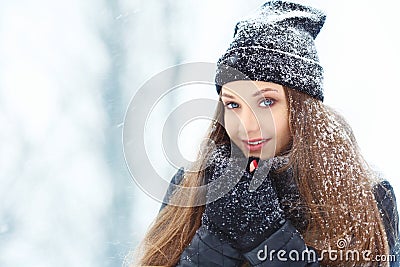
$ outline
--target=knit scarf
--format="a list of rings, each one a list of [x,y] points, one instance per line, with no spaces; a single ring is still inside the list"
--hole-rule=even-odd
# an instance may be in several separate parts
[[[249,190],[256,190],[265,179],[271,179],[278,196],[281,208],[284,212],[286,219],[291,221],[292,224],[301,232],[306,229],[308,222],[306,214],[307,209],[301,198],[296,181],[293,175],[293,170],[289,163],[289,156],[276,156],[270,159],[262,160],[256,157],[246,157],[240,149],[232,142],[232,145],[228,144],[217,145],[209,155],[207,162],[207,168],[205,174],[205,182],[213,181],[213,184],[208,186],[208,201],[213,201],[226,194],[241,180],[246,179],[250,181],[250,185]],[[250,172],[250,164],[255,160],[258,166],[254,171]]]

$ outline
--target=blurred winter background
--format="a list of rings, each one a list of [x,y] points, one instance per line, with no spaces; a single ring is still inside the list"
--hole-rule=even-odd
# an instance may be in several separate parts
[[[133,249],[158,211],[160,204],[140,190],[130,176],[123,157],[122,136],[124,113],[135,91],[149,78],[168,67],[179,63],[200,61],[215,62],[228,46],[237,20],[253,11],[264,2],[260,0],[220,1],[169,0],[61,1],[40,0],[36,1],[4,1],[0,2],[0,239],[0,267],[27,266],[121,266],[127,253]],[[398,135],[399,77],[400,47],[396,1],[334,0],[328,1],[303,1],[324,8],[328,15],[326,23],[317,40],[321,60],[326,70],[325,88],[326,102],[344,114],[352,126],[365,156],[373,166],[391,181],[400,200],[398,157],[400,146]],[[202,133],[197,124],[179,140],[183,153],[190,153],[196,140],[189,132]],[[167,180],[176,170],[161,160],[157,163],[164,167]],[[214,97],[214,88],[208,86],[206,94]]]

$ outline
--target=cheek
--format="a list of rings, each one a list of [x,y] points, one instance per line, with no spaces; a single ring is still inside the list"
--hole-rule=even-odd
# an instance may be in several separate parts
[[[289,124],[288,120],[288,116],[287,112],[281,112],[277,117],[275,121],[276,132],[276,136],[278,140],[279,143],[281,143],[281,145],[285,145],[288,141],[289,142],[290,137]]]
[[[276,126],[274,118],[270,111],[266,113],[264,113],[260,116],[259,117],[260,127],[262,130],[264,136],[269,137],[275,133]]]
[[[226,131],[231,139],[235,139],[236,134],[238,127],[240,123],[238,117],[232,114],[226,113],[224,115],[224,126]]]

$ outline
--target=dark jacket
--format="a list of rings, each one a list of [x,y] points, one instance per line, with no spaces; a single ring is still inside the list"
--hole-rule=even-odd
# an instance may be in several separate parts
[[[238,251],[209,232],[205,227],[201,226],[197,231],[191,242],[181,255],[180,260],[176,266],[182,267],[187,266],[241,266],[245,261],[249,262],[251,266],[271,266],[275,267],[282,266],[299,266],[316,267],[321,265],[318,262],[318,256],[312,248],[306,246],[302,236],[288,219],[283,226],[266,240],[253,250],[243,254]],[[400,250],[399,229],[398,225],[399,217],[397,210],[396,201],[393,189],[388,181],[383,181],[374,186],[374,193],[385,227],[391,252],[395,259],[391,261],[391,267],[400,266]],[[277,254],[270,254],[274,251],[277,252],[281,250],[288,252],[298,251],[300,256],[306,251],[305,257],[301,257],[302,261],[289,261],[289,255],[281,255],[281,259],[277,258]],[[170,182],[174,184],[179,184],[183,177],[184,171],[182,167],[174,176]],[[160,210],[165,206],[169,196],[173,193],[170,187],[167,192]],[[288,259],[288,261],[282,261],[282,257]],[[296,257],[295,252],[291,257]]]

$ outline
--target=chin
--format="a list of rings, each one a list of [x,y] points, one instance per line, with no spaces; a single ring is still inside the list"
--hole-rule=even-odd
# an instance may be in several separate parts
[[[250,151],[246,148],[242,146],[239,147],[245,157],[254,157],[259,158],[262,160],[264,160],[269,159],[274,157],[276,153],[275,148],[265,147],[262,150],[258,151]]]
[[[259,158],[262,160],[266,160],[274,157],[274,154],[270,153],[271,154],[264,154]]]
[[[256,152],[251,152],[250,155],[251,156],[260,158],[262,160],[266,160],[274,157],[275,155],[274,151],[268,150],[264,150]]]

